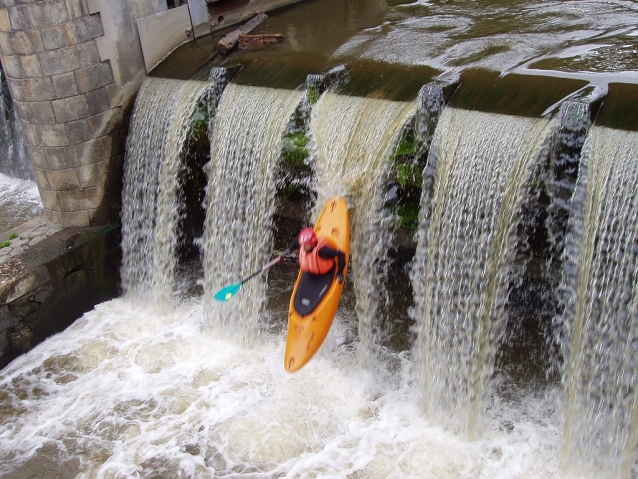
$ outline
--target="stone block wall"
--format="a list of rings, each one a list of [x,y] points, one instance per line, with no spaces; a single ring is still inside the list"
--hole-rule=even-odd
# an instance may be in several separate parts
[[[119,94],[120,88],[115,81],[110,60],[101,61],[97,41],[104,34],[100,14],[90,12],[87,0],[0,0],[0,58],[21,124],[34,175],[47,216],[50,221],[68,226],[100,225],[118,221],[124,144],[126,133],[127,101]]]

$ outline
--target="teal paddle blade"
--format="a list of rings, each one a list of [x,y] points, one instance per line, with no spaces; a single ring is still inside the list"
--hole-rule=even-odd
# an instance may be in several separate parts
[[[226,301],[233,297],[240,289],[242,285],[242,281],[241,282],[230,285],[223,288],[214,295],[214,298],[219,301]]]
[[[239,282],[231,285],[229,285],[223,288],[214,295],[214,298],[219,301],[227,301],[238,292],[241,287],[243,283],[253,278],[262,273],[269,268],[280,262],[285,258],[281,255],[276,258],[272,261],[264,266],[258,271],[252,274],[246,278]]]

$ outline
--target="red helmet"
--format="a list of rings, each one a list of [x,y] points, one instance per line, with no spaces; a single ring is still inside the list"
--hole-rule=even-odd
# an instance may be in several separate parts
[[[300,231],[298,238],[298,242],[301,248],[308,243],[313,247],[317,244],[318,240],[314,231],[312,227],[307,227]]]

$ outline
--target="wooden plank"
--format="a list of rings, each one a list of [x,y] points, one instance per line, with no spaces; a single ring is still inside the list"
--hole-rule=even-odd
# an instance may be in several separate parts
[[[240,27],[224,36],[216,45],[216,49],[221,55],[226,56],[236,47],[239,41],[239,37],[249,33],[262,23],[268,18],[267,15],[262,13],[257,15]]]
[[[248,49],[261,47],[268,44],[282,43],[284,40],[283,33],[275,33],[273,34],[243,35],[239,35],[238,47],[241,49]]]

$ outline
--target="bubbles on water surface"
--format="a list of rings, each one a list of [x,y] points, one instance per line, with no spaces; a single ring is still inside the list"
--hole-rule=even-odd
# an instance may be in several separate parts
[[[321,352],[299,373],[289,374],[283,368],[284,334],[265,332],[257,343],[246,349],[202,329],[202,299],[190,299],[170,313],[157,314],[151,306],[139,306],[121,298],[99,305],[64,332],[54,336],[3,369],[0,379],[0,476],[25,478],[44,467],[60,472],[60,477],[386,477],[497,478],[556,477],[556,440],[555,397],[538,392],[524,394],[514,401],[493,403],[487,436],[473,443],[428,424],[419,413],[410,359],[400,359],[393,383],[383,383],[355,362],[356,344],[339,346],[349,320],[340,313],[335,320],[336,344]]]

